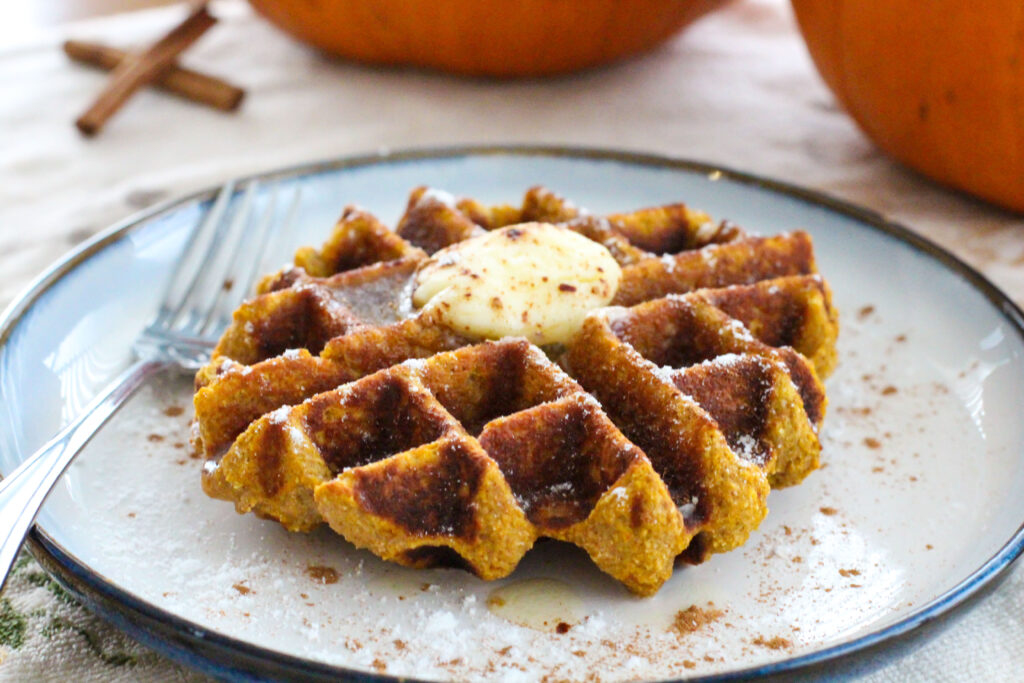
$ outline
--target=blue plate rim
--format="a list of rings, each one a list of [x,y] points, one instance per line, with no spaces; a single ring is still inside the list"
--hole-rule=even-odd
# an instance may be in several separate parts
[[[212,631],[139,599],[73,557],[47,533],[35,526],[26,540],[35,558],[59,583],[97,613],[137,639],[177,661],[222,678],[262,680],[265,673],[274,678],[335,679],[370,681],[412,680],[331,665],[275,651]],[[984,296],[1024,340],[1024,313],[1005,293],[972,267],[937,244],[878,213],[820,191],[709,162],[642,152],[596,147],[511,144],[428,147],[338,157],[259,172],[233,179],[237,187],[254,180],[271,181],[378,165],[484,156],[555,157],[653,167],[717,176],[742,185],[748,185],[793,198],[854,220],[862,227],[878,231],[935,260]],[[994,555],[954,586],[895,623],[859,637],[812,652],[771,663],[723,673],[674,680],[711,682],[774,676],[780,674],[809,673],[927,631],[992,591],[1024,551],[1024,522]],[[38,299],[58,281],[95,254],[151,220],[187,204],[212,199],[219,188],[211,187],[163,202],[132,215],[76,247],[34,279],[0,315],[0,347],[5,346],[13,330]]]

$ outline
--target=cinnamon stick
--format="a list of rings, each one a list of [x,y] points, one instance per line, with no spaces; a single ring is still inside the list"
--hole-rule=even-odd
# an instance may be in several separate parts
[[[207,105],[223,111],[231,111],[237,108],[243,99],[245,91],[221,79],[173,64],[152,83],[160,89],[198,103]],[[110,71],[132,56],[129,52],[97,43],[73,40],[68,40],[63,44],[63,49],[67,56],[74,61]]]
[[[113,70],[110,81],[90,108],[75,122],[80,131],[87,136],[95,135],[109,119],[135,91],[163,75],[173,64],[178,55],[197,40],[217,20],[207,12],[206,2],[196,5],[185,20],[166,35],[140,54],[124,60]]]

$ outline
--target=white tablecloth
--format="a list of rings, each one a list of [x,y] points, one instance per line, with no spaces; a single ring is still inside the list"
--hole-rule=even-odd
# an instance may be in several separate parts
[[[103,74],[69,63],[57,47],[65,36],[129,46],[153,39],[181,17],[183,8],[173,7],[95,20],[25,37],[0,48],[0,306],[6,305],[42,269],[84,238],[146,205],[242,174],[320,158],[390,149],[471,143],[536,143],[615,147],[706,160],[818,189],[873,209],[927,235],[983,271],[1018,302],[1024,302],[1024,220],[936,186],[882,158],[839,109],[812,69],[788,7],[778,0],[744,0],[712,15],[650,54],[610,67],[563,78],[509,82],[463,79],[412,70],[370,68],[328,60],[296,44],[251,15],[246,6],[229,0],[214,7],[222,21],[187,54],[186,64],[231,78],[250,93],[241,111],[230,116],[150,91],[135,96],[97,139],[83,140],[70,123],[103,86]],[[75,604],[27,556],[0,599],[0,680],[183,680],[202,679],[140,646]],[[1018,567],[1004,586],[942,634],[909,656],[864,677],[867,681],[1020,679],[1024,653],[1024,571]]]

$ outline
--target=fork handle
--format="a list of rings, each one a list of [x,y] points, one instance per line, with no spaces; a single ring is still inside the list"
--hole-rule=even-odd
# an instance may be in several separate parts
[[[84,412],[0,482],[0,578],[0,590],[7,581],[11,567],[29,529],[51,490],[70,463],[101,427],[148,378],[161,370],[171,367],[169,363],[144,360],[139,360],[126,370],[89,403]]]

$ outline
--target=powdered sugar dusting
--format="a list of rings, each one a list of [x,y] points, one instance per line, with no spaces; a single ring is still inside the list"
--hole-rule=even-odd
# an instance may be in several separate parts
[[[422,372],[426,367],[427,358],[410,358],[401,363],[401,366],[405,367],[415,372]]]
[[[217,375],[225,375],[228,373],[237,373],[241,375],[247,375],[253,371],[251,367],[242,365],[240,361],[229,358],[225,355],[220,357],[220,364],[217,365]]]
[[[668,365],[658,366],[650,362],[649,366],[652,372],[652,374],[660,380],[669,384],[674,385],[675,379],[680,371],[679,369]]]
[[[757,440],[752,436],[748,434],[741,434],[733,440],[732,446],[734,451],[742,458],[749,461],[756,460],[762,454],[760,446]]]
[[[549,494],[556,495],[564,495],[573,493],[574,488],[571,482],[566,481],[564,482],[560,482],[549,486],[547,490]]]
[[[754,341],[754,337],[743,323],[735,319],[729,319],[726,325],[727,329],[732,332],[737,339],[745,341]]]
[[[282,406],[277,409],[267,414],[268,421],[273,424],[284,424],[288,419],[290,412],[290,406]]]
[[[677,264],[677,259],[675,254],[665,253],[659,257],[661,263],[667,273],[671,273],[675,272]]]
[[[456,198],[450,192],[435,188],[427,188],[420,197],[419,202],[424,202],[431,201],[440,203],[450,208],[456,208],[457,202]]]
[[[575,400],[583,407],[585,411],[590,412],[601,411],[602,409],[599,401],[592,395],[588,393],[574,394]]]
[[[727,367],[735,365],[745,360],[758,359],[759,357],[746,354],[726,353],[706,360],[701,363],[703,365],[713,365],[723,367]]]
[[[249,374],[252,370],[251,366],[244,365],[224,355],[217,367],[217,374],[237,373],[243,375]]]
[[[713,221],[705,221],[696,229],[694,236],[695,241],[699,244],[708,242],[715,237],[719,230],[719,225]]]
[[[608,306],[603,308],[598,312],[593,313],[590,315],[601,315],[607,322],[610,326],[614,326],[628,319],[630,315],[629,309],[622,306]]]
[[[290,443],[292,448],[296,449],[300,448],[309,441],[306,436],[298,427],[291,425],[288,428],[288,434]]]

